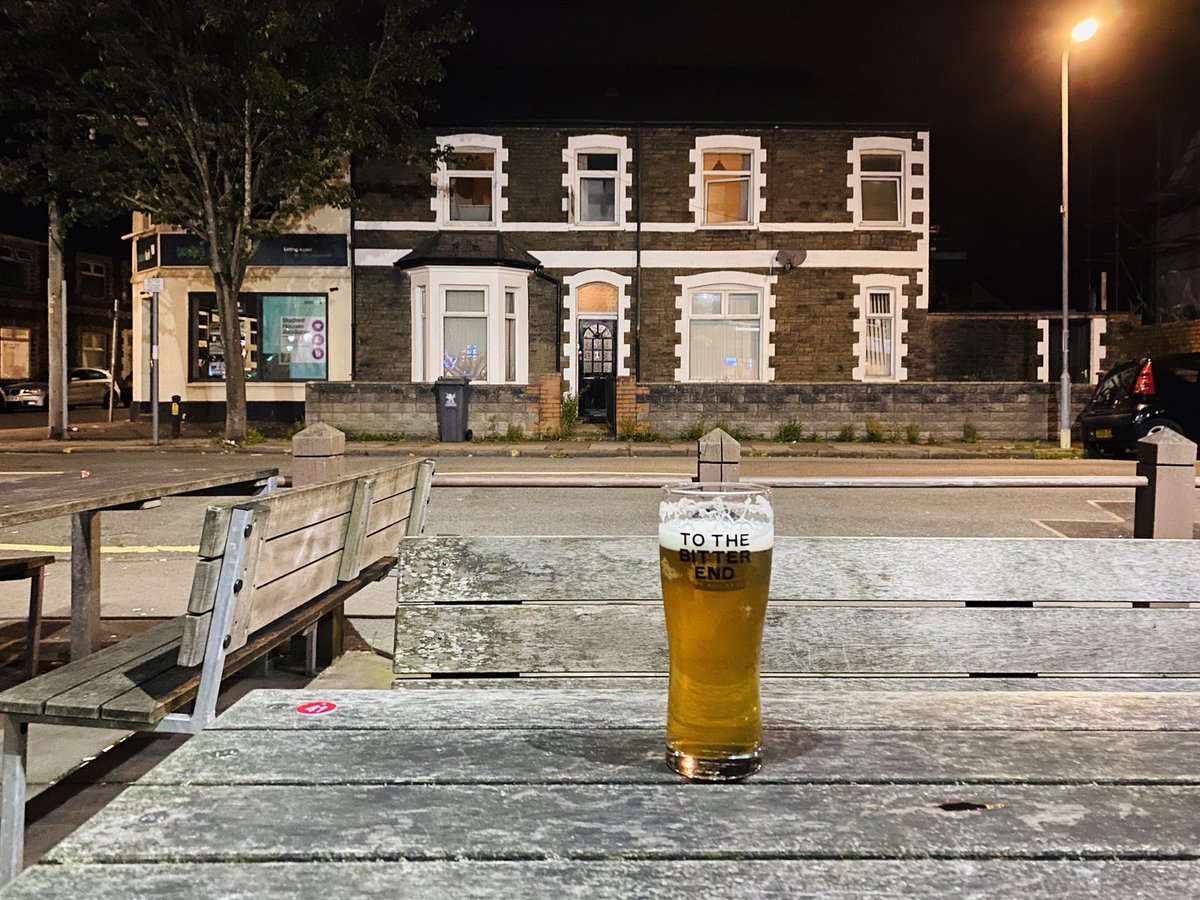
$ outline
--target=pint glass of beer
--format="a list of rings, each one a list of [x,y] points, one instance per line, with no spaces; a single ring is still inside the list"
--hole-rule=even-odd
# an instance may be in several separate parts
[[[769,588],[774,528],[769,488],[745,483],[685,483],[665,487],[660,505],[660,564],[670,662],[666,760],[672,770],[694,781],[725,781],[745,778],[761,768],[761,722],[759,692],[759,655]]]

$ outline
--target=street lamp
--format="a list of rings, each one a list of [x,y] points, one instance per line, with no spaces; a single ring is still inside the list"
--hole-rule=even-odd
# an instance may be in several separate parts
[[[1068,298],[1069,264],[1069,214],[1068,197],[1069,193],[1068,92],[1068,72],[1071,43],[1067,43],[1063,50],[1061,66],[1061,117],[1062,195],[1061,213],[1062,219],[1062,255],[1061,266],[1062,320],[1061,349],[1062,365],[1060,385],[1059,419],[1060,431],[1060,447],[1067,450],[1071,445],[1071,381],[1069,369],[1069,311]],[[1094,18],[1088,18],[1078,23],[1071,32],[1072,42],[1085,42],[1096,34],[1100,23]]]

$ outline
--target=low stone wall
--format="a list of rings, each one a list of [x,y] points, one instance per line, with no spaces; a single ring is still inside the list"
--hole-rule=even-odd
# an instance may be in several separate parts
[[[306,423],[326,422],[353,437],[360,434],[396,434],[413,438],[436,438],[438,434],[436,398],[432,384],[392,383],[385,382],[321,383],[314,382],[307,385]],[[536,432],[540,389],[535,386],[491,385],[475,384],[470,387],[468,426],[477,437],[492,433],[504,435],[510,426],[516,426],[529,433]]]
[[[648,384],[647,410],[638,423],[666,437],[675,437],[697,426],[726,425],[752,436],[774,438],[783,424],[797,421],[805,436],[814,434],[823,439],[835,439],[846,425],[853,427],[859,440],[865,436],[868,416],[878,418],[886,433],[903,435],[908,426],[915,426],[924,441],[931,435],[944,440],[962,439],[965,425],[972,425],[979,439],[1050,439],[1057,436],[1058,385],[1029,382],[1002,382],[980,383],[950,382],[928,383],[911,382],[895,384]],[[1090,395],[1090,388],[1080,385],[1073,393],[1073,419]]]
[[[634,385],[631,378],[618,389],[619,432],[629,434],[631,410],[639,428],[673,440],[689,431],[721,425],[750,436],[774,439],[782,425],[797,421],[804,435],[835,440],[845,426],[853,427],[859,441],[866,437],[868,417],[878,419],[887,435],[902,438],[910,425],[920,433],[920,439],[959,440],[969,424],[980,439],[1049,440],[1057,439],[1058,385],[1029,382],[911,382],[896,384],[693,384],[655,383]],[[308,384],[306,423],[325,422],[353,436],[360,434],[398,434],[406,437],[435,439],[439,434],[433,385],[402,383],[325,383]],[[556,376],[534,386],[472,385],[468,424],[475,436],[506,435],[510,426],[517,426],[528,436],[556,430],[558,405],[552,397],[561,390]],[[1081,384],[1073,391],[1073,418],[1090,395],[1090,387]]]

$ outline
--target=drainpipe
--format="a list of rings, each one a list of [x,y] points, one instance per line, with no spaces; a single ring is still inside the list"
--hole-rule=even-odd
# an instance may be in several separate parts
[[[563,285],[562,281],[546,273],[540,268],[533,271],[534,275],[554,285],[556,289],[555,316],[555,370],[557,374],[562,374],[562,355],[561,344],[562,320],[562,307]]]
[[[642,232],[642,218],[640,206],[641,166],[641,128],[634,128],[634,212],[636,225],[635,232],[635,297],[634,358],[634,371],[635,383],[641,383],[641,361],[640,352],[642,297],[642,248],[641,244]]]

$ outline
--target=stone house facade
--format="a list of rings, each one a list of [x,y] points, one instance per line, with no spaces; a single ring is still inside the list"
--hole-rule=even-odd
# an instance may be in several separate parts
[[[356,382],[424,384],[444,375],[469,375],[476,386],[540,385],[545,376],[561,376],[565,393],[578,395],[584,416],[617,427],[617,383],[684,386],[736,402],[736,386],[823,383],[872,386],[936,378],[928,307],[930,138],[924,131],[883,128],[530,127],[440,129],[430,140],[443,152],[433,172],[387,160],[358,160],[352,172],[358,199],[353,214]]]

